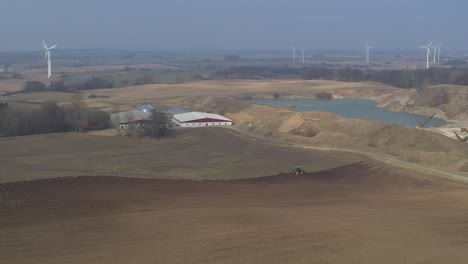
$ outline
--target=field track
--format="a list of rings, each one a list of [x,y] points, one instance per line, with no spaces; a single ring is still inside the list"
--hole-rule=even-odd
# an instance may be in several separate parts
[[[0,263],[233,263],[465,263],[468,256],[468,189],[466,185],[437,178],[426,178],[400,174],[390,169],[367,163],[355,163],[326,171],[311,173],[299,176],[286,174],[254,179],[223,181],[179,181],[110,177],[75,177],[0,184]]]

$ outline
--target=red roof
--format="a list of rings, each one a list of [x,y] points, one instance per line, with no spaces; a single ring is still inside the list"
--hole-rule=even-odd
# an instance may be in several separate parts
[[[230,122],[232,121],[218,119],[208,118],[203,118],[201,119],[192,120],[183,122],[180,123],[213,123],[217,122],[218,123],[223,123]]]

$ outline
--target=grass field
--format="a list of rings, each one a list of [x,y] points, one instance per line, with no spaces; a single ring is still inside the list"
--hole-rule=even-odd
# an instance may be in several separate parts
[[[305,150],[284,148],[257,142],[244,138],[233,131],[220,128],[198,129],[178,130],[170,137],[162,140],[140,139],[112,136],[102,136],[87,134],[73,133],[51,134],[0,139],[0,182],[7,182],[54,177],[89,175],[115,175],[178,179],[218,179],[265,176],[291,170],[293,166],[304,165],[307,170],[314,171],[326,169],[362,160],[362,158],[346,154],[326,153]]]

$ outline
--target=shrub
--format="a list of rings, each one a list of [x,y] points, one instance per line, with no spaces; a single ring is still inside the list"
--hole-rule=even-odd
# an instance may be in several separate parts
[[[92,109],[88,110],[87,115],[88,129],[93,130],[105,129],[110,127],[110,117],[109,113],[106,112],[101,110]]]
[[[449,102],[449,99],[448,94],[446,90],[441,90],[440,92],[432,97],[432,100],[429,106],[433,107],[437,107],[441,105],[445,104]]]
[[[333,95],[331,93],[327,92],[320,92],[316,94],[315,95],[316,99],[323,100],[328,100],[333,99]]]

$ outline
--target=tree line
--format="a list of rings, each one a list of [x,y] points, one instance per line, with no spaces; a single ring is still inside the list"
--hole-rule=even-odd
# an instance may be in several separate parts
[[[82,107],[78,110],[75,105],[68,107],[58,105],[56,102],[51,101],[43,103],[39,106],[11,106],[3,102],[0,108],[0,137],[18,136],[48,133],[62,132],[75,130],[98,129],[104,129],[110,127],[110,118],[109,114],[101,110],[89,109]],[[76,118],[80,115],[80,119]]]
[[[444,68],[416,69],[412,70],[408,69],[400,70],[365,70],[350,68],[339,69],[319,68],[311,68],[304,70],[302,78],[308,80],[333,80],[349,82],[369,81],[373,81],[391,85],[401,88],[420,88],[429,85],[445,84],[464,85],[468,85],[468,69]]]
[[[106,79],[95,77],[93,77],[83,82],[73,83],[67,84],[63,81],[52,81],[48,86],[40,81],[27,81],[23,89],[17,92],[5,93],[4,96],[18,93],[39,92],[47,91],[70,92],[74,92],[82,90],[105,89],[110,88],[114,88],[114,82]]]
[[[261,78],[272,79],[286,77],[293,77],[295,78],[301,76],[303,70],[299,68],[289,67],[258,66],[241,66],[239,67],[230,67],[216,72],[212,74],[212,78],[217,79],[256,79]]]
[[[266,78],[270,79],[283,78],[301,78],[307,80],[332,80],[348,82],[373,81],[391,85],[401,88],[420,88],[428,85],[447,84],[463,85],[468,86],[468,69],[455,67],[445,68],[415,69],[391,70],[376,70],[352,68],[351,67],[343,68],[333,68],[322,66],[318,66],[310,68],[301,68],[285,66],[284,67],[262,66],[245,66],[241,67],[230,67],[216,72],[211,75],[215,79],[251,79]]]

